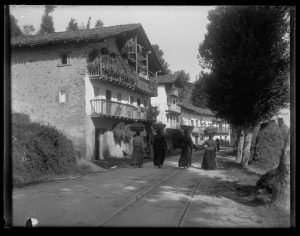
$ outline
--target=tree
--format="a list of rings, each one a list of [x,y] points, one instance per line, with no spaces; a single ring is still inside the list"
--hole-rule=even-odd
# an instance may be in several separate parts
[[[67,28],[66,26],[66,31],[74,31],[79,30],[79,27],[77,21],[73,18],[71,18],[70,23],[69,21]]]
[[[23,35],[33,35],[35,31],[35,29],[33,25],[24,25],[22,31]]]
[[[192,95],[191,97],[193,105],[196,106],[204,108],[206,108],[207,101],[207,97],[205,91],[205,85],[203,79],[202,81],[203,75],[203,73],[200,73],[199,75],[199,79],[195,81],[194,85],[194,89],[192,91]]]
[[[100,28],[104,27],[104,24],[102,20],[98,19],[95,24],[95,27],[93,28]]]
[[[90,25],[91,17],[89,17],[88,20],[86,27],[86,29],[90,29]]]
[[[176,80],[175,85],[179,87],[183,87],[185,86],[185,82],[188,82],[190,80],[190,76],[188,72],[187,74],[184,70],[181,70],[174,72],[175,77],[176,75]]]
[[[17,23],[17,19],[12,15],[10,15],[10,25],[11,37],[15,37],[22,36],[22,32],[20,28]]]
[[[242,129],[244,134],[244,142],[242,162],[242,166],[246,168],[248,164],[253,130],[256,125],[261,122],[271,118],[287,105],[289,97],[289,86],[287,72],[289,57],[286,53],[288,42],[283,38],[288,29],[288,23],[286,19],[287,10],[279,6],[221,6],[209,12],[208,18],[210,22],[207,27],[207,32],[203,43],[199,45],[199,53],[201,57],[200,63],[211,71],[209,74],[204,74],[203,81],[207,98],[207,105],[217,116],[226,120],[231,124]]]
[[[164,70],[166,74],[170,74],[172,73],[170,69],[169,70],[169,65],[165,60],[163,57],[164,53],[163,52],[159,47],[159,45],[155,44],[153,45],[152,46],[152,47],[158,59]]]
[[[40,25],[39,35],[40,34],[47,33],[51,33],[55,32],[55,30],[52,16],[50,15],[54,10],[56,6],[52,5],[45,5],[45,9],[44,13],[42,17],[42,21]]]

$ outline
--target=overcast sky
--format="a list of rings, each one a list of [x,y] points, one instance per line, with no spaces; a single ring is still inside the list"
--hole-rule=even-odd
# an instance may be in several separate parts
[[[207,17],[208,11],[215,8],[214,6],[90,6],[70,6],[72,5],[65,6],[61,5],[56,7],[52,14],[54,22],[55,32],[64,31],[69,22],[72,17],[76,19],[79,25],[87,23],[89,16],[91,16],[91,26],[93,26],[98,18],[104,22],[104,26],[109,26],[121,24],[137,23],[141,23],[152,45],[157,43],[163,51],[165,60],[170,64],[169,68],[173,71],[184,70],[191,75],[191,82],[195,81],[195,76],[198,75],[201,69],[197,59],[199,43],[203,41],[206,30],[206,26],[208,23]],[[10,6],[10,12],[18,21],[18,25],[22,26],[26,24],[31,24],[38,30],[41,22],[41,18],[44,12],[44,6],[24,5],[19,5],[15,6]]]

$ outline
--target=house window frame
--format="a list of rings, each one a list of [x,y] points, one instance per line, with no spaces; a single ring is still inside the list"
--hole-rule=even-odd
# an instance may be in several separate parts
[[[60,104],[66,104],[67,91],[64,89],[60,89],[59,91],[59,95],[58,100]],[[61,99],[64,98],[63,100]]]

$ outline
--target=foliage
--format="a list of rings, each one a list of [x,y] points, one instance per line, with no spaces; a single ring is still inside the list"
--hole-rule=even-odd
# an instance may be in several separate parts
[[[35,29],[33,25],[24,25],[22,31],[23,35],[33,35],[35,31]]]
[[[17,23],[17,19],[12,15],[10,15],[10,31],[11,37],[15,37],[22,36],[22,32],[20,28]]]
[[[262,124],[257,137],[255,147],[254,147],[252,159],[249,162],[249,164],[268,170],[275,168],[278,164],[284,143],[288,128],[284,126],[280,128],[275,121],[272,121]]]
[[[134,134],[134,132],[132,132],[130,128],[130,124],[125,125],[125,123],[124,122],[120,122],[113,128],[113,132],[114,138],[116,143],[121,144],[121,142],[126,143],[130,143],[130,141]]]
[[[79,27],[77,21],[73,18],[71,17],[70,21],[69,22],[67,28],[66,26],[66,31],[75,31],[79,30]]]
[[[86,27],[86,29],[90,29],[90,25],[91,17],[89,17],[88,20]]]
[[[163,69],[166,74],[170,74],[172,73],[170,69],[169,70],[169,65],[165,60],[163,57],[164,53],[163,52],[159,47],[159,45],[155,44],[153,45],[152,46],[152,47],[159,61],[162,66]]]
[[[188,72],[187,74],[184,70],[181,70],[174,72],[175,78],[176,76],[175,86],[183,88],[185,86],[185,82],[188,82],[190,80],[190,76]]]
[[[205,36],[205,40],[199,47],[199,52],[201,56],[201,64],[211,70],[211,74],[203,74],[202,81],[206,95],[208,107],[215,112],[217,116],[226,120],[230,123],[242,127],[253,127],[258,123],[271,117],[287,104],[289,95],[289,84],[286,74],[288,66],[289,58],[286,53],[288,42],[282,37],[286,34],[288,27],[288,23],[286,20],[286,11],[280,7],[262,6],[221,6],[209,12],[208,18],[210,22],[207,28],[208,33]]]
[[[74,167],[76,163],[76,154],[72,142],[66,138],[63,134],[51,126],[34,123],[29,122],[28,116],[20,114],[13,114],[12,125],[12,146],[13,168],[13,177],[14,183],[18,183],[31,182],[46,174],[61,174],[66,173]]]
[[[94,28],[100,28],[104,27],[104,24],[102,20],[100,19],[98,19],[95,24]]]
[[[50,5],[45,5],[45,9],[44,13],[42,17],[42,21],[40,25],[39,35],[40,34],[47,33],[51,33],[55,32],[55,30],[52,16],[49,14],[52,13],[54,11],[55,7],[56,6]]]
[[[207,98],[205,90],[205,84],[202,78],[203,78],[203,72],[199,77],[199,79],[195,81],[193,90],[192,91],[192,95],[191,97],[193,105],[196,106],[204,108],[208,107],[207,106]]]

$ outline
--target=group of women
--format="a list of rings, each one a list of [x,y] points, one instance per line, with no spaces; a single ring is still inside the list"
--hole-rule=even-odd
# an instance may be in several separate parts
[[[204,142],[203,146],[205,147],[205,151],[202,163],[201,168],[207,170],[213,170],[217,168],[215,159],[218,151],[217,143],[213,139],[213,134],[209,134],[209,139]],[[167,145],[164,137],[160,129],[157,129],[156,134],[153,138],[152,142],[154,154],[154,166],[157,166],[158,168],[162,168],[165,157],[165,153],[167,149]],[[178,166],[182,168],[189,168],[191,165],[191,159],[193,147],[193,143],[188,131],[184,129],[184,135],[182,139],[182,143],[181,147],[182,149],[179,161]],[[139,167],[142,167],[143,163],[143,140],[141,136],[140,137],[140,132],[136,132],[136,134],[133,140],[132,165]]]

